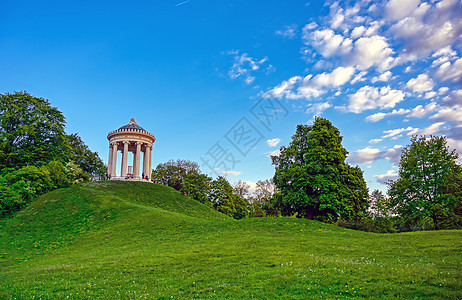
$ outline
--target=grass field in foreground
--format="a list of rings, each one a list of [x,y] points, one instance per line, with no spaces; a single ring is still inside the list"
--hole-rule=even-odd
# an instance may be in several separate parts
[[[236,221],[182,195],[170,188],[153,184],[130,182],[99,182],[81,184],[44,195],[27,208],[13,217],[0,220],[0,298],[25,299],[97,298],[118,299],[137,298],[170,299],[212,298],[247,299],[344,299],[357,297],[389,299],[393,297],[411,298],[462,299],[462,231],[441,231],[394,234],[375,234],[349,230],[318,222],[291,218],[258,218]]]

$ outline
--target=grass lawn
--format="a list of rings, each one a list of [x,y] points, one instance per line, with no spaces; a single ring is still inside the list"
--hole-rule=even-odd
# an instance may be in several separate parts
[[[43,195],[30,206],[12,217],[0,219],[0,299],[72,299],[95,298],[120,299],[134,298],[163,299],[251,299],[294,299],[403,298],[462,299],[462,230],[392,234],[377,234],[354,231],[318,222],[291,218],[255,218],[236,221],[184,196],[172,189],[161,185],[132,182],[99,182],[80,184]]]

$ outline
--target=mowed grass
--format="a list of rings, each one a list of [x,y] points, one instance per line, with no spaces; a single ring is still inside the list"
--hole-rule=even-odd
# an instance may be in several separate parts
[[[13,217],[0,220],[0,299],[77,299],[92,298],[115,299],[141,298],[154,299],[297,299],[402,298],[462,299],[462,231],[419,232],[396,234],[375,234],[349,230],[318,222],[291,218],[258,218],[235,221],[167,187],[153,184],[130,182],[98,182],[81,184],[44,195],[27,208]]]

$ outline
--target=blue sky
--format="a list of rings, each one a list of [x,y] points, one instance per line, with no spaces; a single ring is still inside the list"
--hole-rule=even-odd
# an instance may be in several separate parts
[[[311,124],[315,115],[327,118],[342,132],[344,146],[350,153],[348,163],[361,166],[369,188],[386,190],[385,181],[396,177],[400,152],[414,134],[445,135],[451,147],[462,151],[462,4],[459,0],[424,1],[418,0],[360,1],[264,1],[137,1],[133,3],[118,1],[18,1],[0,2],[0,93],[26,90],[33,95],[46,98],[67,117],[67,133],[78,133],[93,151],[97,151],[106,163],[108,156],[107,133],[128,123],[132,117],[157,138],[153,152],[153,166],[171,159],[189,159],[199,163],[203,172],[227,176],[230,182],[241,180],[252,182],[273,177],[274,171],[269,155],[276,154],[280,146],[289,144],[297,124]]]

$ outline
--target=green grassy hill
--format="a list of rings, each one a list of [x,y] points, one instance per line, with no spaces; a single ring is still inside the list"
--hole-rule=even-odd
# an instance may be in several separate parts
[[[343,299],[360,297],[388,299],[392,297],[462,299],[462,231],[420,232],[388,235],[359,232],[312,221],[289,218],[258,218],[236,221],[184,196],[172,189],[161,185],[131,182],[98,182],[81,184],[43,195],[30,206],[13,217],[0,220],[0,298],[32,299],[91,298],[124,299],[128,298],[171,299],[209,298],[222,299],[250,298],[269,299]]]

